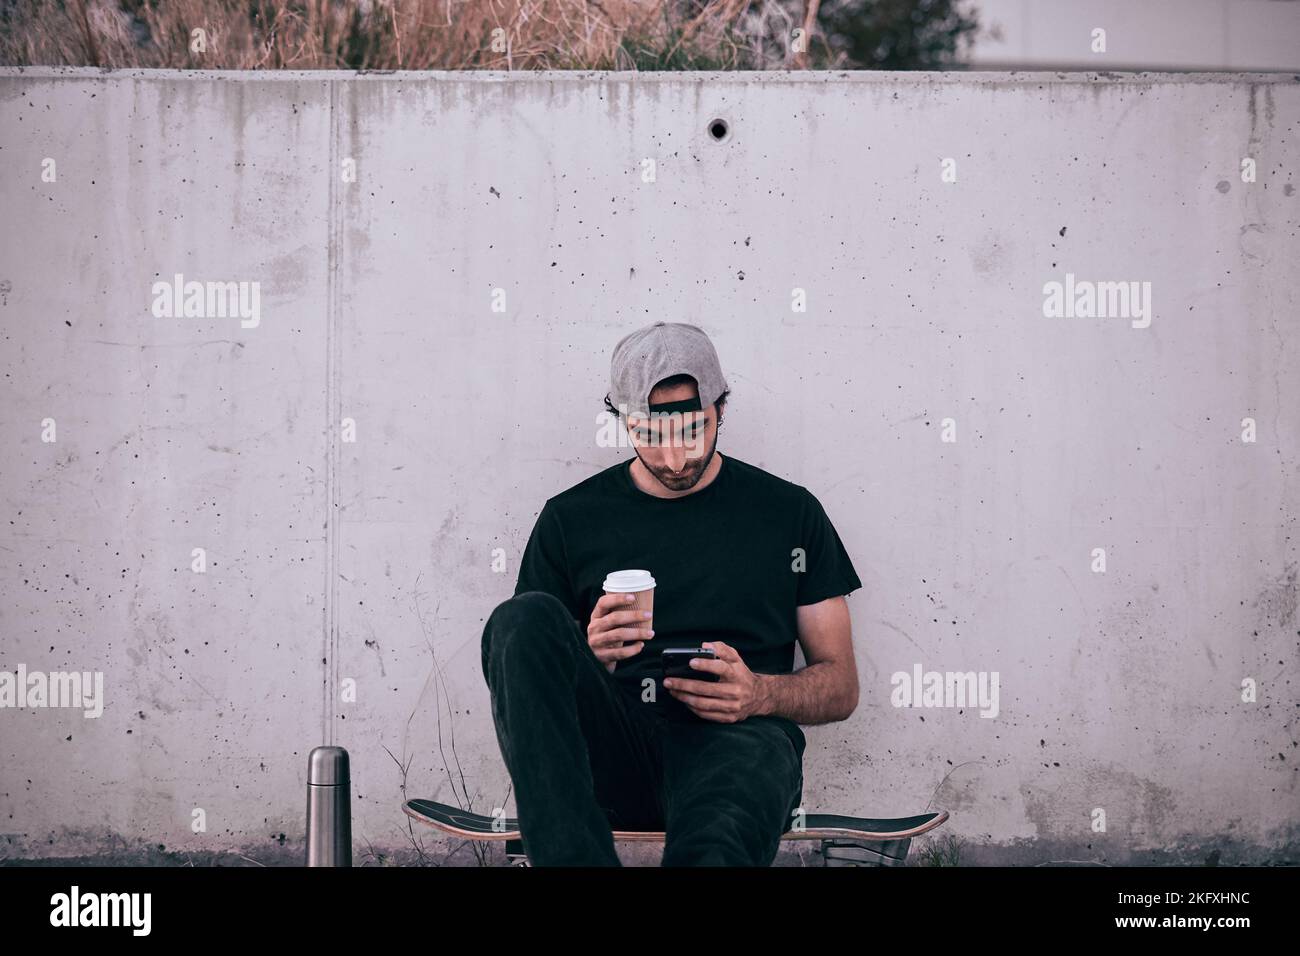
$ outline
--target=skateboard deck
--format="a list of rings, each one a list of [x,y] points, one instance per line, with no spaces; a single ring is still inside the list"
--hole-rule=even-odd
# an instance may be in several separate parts
[[[877,819],[828,814],[805,814],[802,828],[786,832],[781,840],[844,840],[875,842],[907,840],[941,826],[949,817],[948,811],[943,810],[908,817]],[[522,839],[517,819],[508,817],[496,818],[427,800],[411,799],[403,805],[404,812],[414,819],[443,831],[473,840],[489,840],[516,841]],[[622,841],[663,842],[665,835],[662,831],[615,831],[612,838]]]

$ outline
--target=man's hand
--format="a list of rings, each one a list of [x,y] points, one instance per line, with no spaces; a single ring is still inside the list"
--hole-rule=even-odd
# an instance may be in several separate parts
[[[721,723],[734,723],[765,712],[766,702],[766,686],[760,677],[751,672],[736,650],[725,642],[705,642],[701,646],[714,649],[717,660],[698,658],[691,659],[691,668],[720,675],[717,682],[679,678],[665,678],[664,687],[702,718]]]
[[[602,662],[610,674],[614,671],[619,660],[636,655],[642,650],[645,641],[653,638],[651,612],[644,612],[631,607],[634,603],[634,595],[625,593],[612,593],[601,596],[594,607],[588,627],[588,643],[598,660]]]

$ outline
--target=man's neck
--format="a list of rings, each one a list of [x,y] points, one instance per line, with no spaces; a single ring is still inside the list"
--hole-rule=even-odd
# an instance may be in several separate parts
[[[703,490],[717,478],[722,466],[722,455],[716,449],[709,464],[699,482],[689,490],[681,491],[672,491],[660,483],[657,478],[646,470],[639,456],[631,464],[630,475],[637,488],[647,494],[662,498],[681,498]]]

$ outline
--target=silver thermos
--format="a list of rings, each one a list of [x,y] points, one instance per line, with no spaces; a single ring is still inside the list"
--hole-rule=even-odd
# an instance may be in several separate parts
[[[345,748],[333,746],[320,746],[311,751],[309,758],[306,842],[307,846],[307,867],[350,867],[352,863],[350,812],[349,759]]]

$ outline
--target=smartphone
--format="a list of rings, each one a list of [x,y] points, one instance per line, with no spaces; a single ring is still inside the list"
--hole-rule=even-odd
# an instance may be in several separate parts
[[[664,678],[680,678],[716,682],[720,680],[720,675],[693,668],[689,662],[691,658],[703,658],[716,661],[716,655],[712,649],[699,647],[687,647],[685,648],[667,648],[662,651],[661,658]]]

